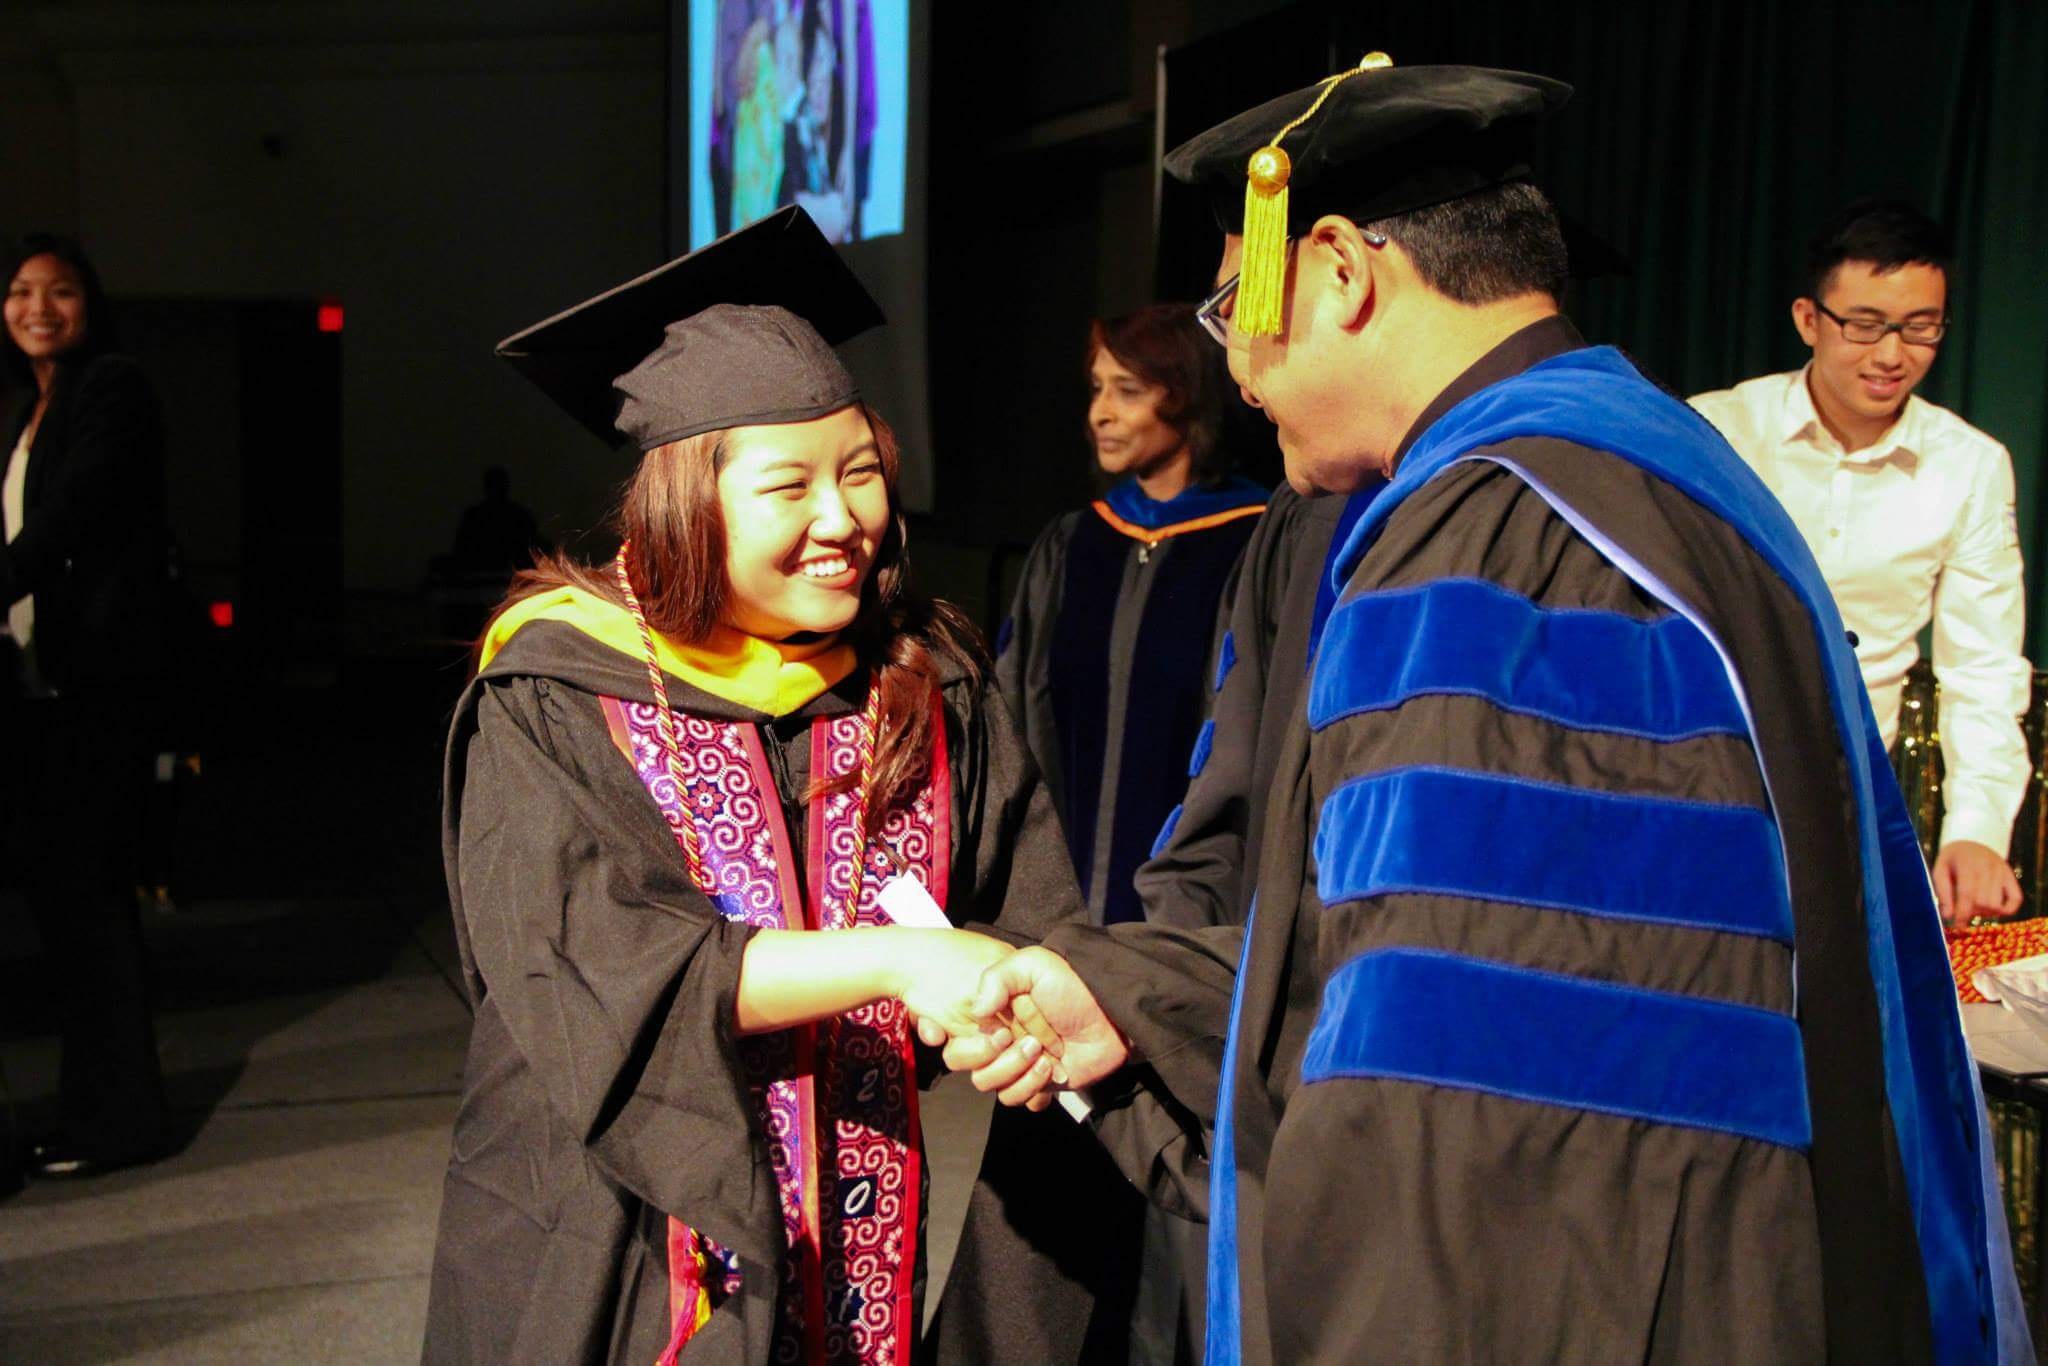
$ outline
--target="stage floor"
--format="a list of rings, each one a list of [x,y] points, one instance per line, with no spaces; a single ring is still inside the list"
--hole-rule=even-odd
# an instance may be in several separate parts
[[[163,1162],[80,1183],[42,1182],[0,1205],[0,1359],[26,1362],[417,1361],[441,1178],[470,1017],[454,985],[454,947],[444,917],[360,900],[208,905],[149,924],[148,936],[159,975],[174,984],[158,1017],[160,1051],[186,1145]],[[16,1036],[0,1048],[17,1104],[32,1118],[55,1087],[54,1039]]]
[[[422,1334],[437,1207],[469,1027],[445,907],[342,899],[216,904],[147,920],[147,939],[166,1000],[157,1017],[162,1058],[186,1145],[166,1161],[82,1183],[43,1182],[0,1204],[0,1361],[49,1363],[281,1361],[416,1363]],[[948,1267],[986,1123],[985,1100],[953,1078],[928,1096],[924,1113],[933,1151],[930,1237],[935,1285]],[[46,1109],[55,1085],[55,1040],[16,1032],[0,1039],[0,1062],[27,1121]],[[0,936],[0,981],[21,982],[33,973],[32,943]]]

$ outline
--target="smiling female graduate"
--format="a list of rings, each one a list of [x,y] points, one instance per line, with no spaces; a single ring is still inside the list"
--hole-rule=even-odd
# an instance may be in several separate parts
[[[912,1018],[959,1019],[985,964],[1080,910],[1054,816],[956,611],[909,588],[891,431],[861,400],[830,346],[880,320],[874,305],[802,211],[790,208],[509,339],[499,351],[600,434],[624,433],[642,453],[616,521],[625,544],[602,568],[556,558],[521,576],[481,642],[479,671],[458,706],[448,749],[443,848],[463,970],[477,1012],[439,1226],[425,1352],[427,1361],[673,1361],[909,1361],[923,1286],[923,1178]]]

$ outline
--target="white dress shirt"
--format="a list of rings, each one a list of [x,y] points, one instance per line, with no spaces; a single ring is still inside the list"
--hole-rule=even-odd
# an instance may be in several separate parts
[[[1805,537],[1833,594],[1845,624],[1857,637],[1856,655],[1886,746],[1895,740],[1904,676],[1919,657],[1918,633],[1933,620],[1933,667],[1941,689],[1939,724],[1945,769],[1945,814],[1940,843],[1970,839],[2004,855],[2031,767],[2017,718],[2028,704],[2031,673],[2022,651],[2024,599],[2011,458],[2003,445],[1943,408],[1911,395],[1893,425],[1869,447],[1847,452],[1818,418],[1803,370],[1758,378],[1690,400],[1771,488]]]
[[[4,531],[4,543],[12,543],[21,530],[24,514],[24,495],[31,443],[25,431],[7,462],[4,479],[0,484],[0,531]],[[31,644],[34,620],[33,595],[26,595],[6,608],[6,628],[24,650]]]

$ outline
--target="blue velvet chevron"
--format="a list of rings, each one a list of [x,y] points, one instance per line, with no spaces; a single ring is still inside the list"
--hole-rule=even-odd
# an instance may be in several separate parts
[[[1204,721],[1198,733],[1192,750],[1187,772],[1189,779],[1198,778],[1206,766],[1213,749],[1216,732],[1216,723],[1213,717]]]
[[[1300,1072],[1306,1084],[1341,1078],[1382,1078],[1479,1091],[1522,1100],[1728,1133],[1804,1151],[1811,1146],[1811,1128],[1799,1027],[1790,1016],[1756,1008],[1515,967],[1435,951],[1403,948],[1369,952],[1345,964],[1326,982],[1321,1013],[1306,1045]]]
[[[1762,937],[1791,944],[1793,924],[1776,826],[1762,809],[1602,792],[1493,774],[1429,766],[1384,770],[1345,782],[1324,798],[1314,842],[1319,896],[1325,906],[1389,894],[1435,894]]]
[[[1184,812],[1184,804],[1176,804],[1168,813],[1149,851],[1148,858],[1157,859],[1169,846]]]
[[[1233,631],[1226,631],[1219,648],[1213,679],[1212,692],[1220,693],[1238,658]]]
[[[1475,579],[1444,579],[1411,588],[1359,594],[1336,609],[1325,630],[1326,648],[1346,666],[1315,672],[1308,701],[1310,726],[1318,730],[1344,717],[1397,706],[1418,695],[1449,694],[1483,698],[1504,709],[1575,727],[1667,741],[1709,734],[1748,735],[1745,720],[1714,647],[1692,623],[1676,613],[1650,623],[1607,611],[1547,609],[1498,585]]]

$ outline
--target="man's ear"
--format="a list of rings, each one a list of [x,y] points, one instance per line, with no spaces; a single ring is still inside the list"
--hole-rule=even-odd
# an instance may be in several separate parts
[[[1354,222],[1340,215],[1326,215],[1311,226],[1305,243],[1327,274],[1327,285],[1341,325],[1354,330],[1363,324],[1370,312],[1386,263],[1379,249],[1370,244]]]
[[[1816,346],[1819,338],[1819,316],[1813,300],[1804,296],[1794,300],[1791,306],[1791,316],[1795,327],[1803,342],[1810,347]]]

